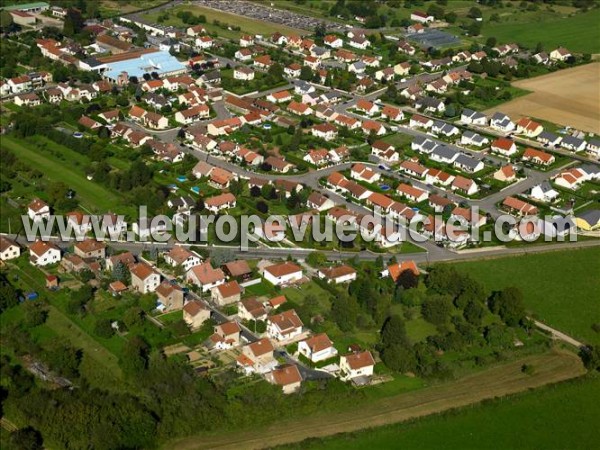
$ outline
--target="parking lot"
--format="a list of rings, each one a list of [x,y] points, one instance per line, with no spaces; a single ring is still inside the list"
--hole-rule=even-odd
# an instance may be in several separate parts
[[[328,30],[344,32],[345,27],[337,23],[304,15],[289,11],[277,9],[261,4],[239,0],[196,0],[195,4],[199,6],[215,9],[256,19],[275,23],[312,32],[318,24],[325,22]]]

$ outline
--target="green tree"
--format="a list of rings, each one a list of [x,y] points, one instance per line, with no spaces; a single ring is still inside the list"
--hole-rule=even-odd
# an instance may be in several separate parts
[[[342,332],[348,332],[354,329],[358,316],[360,308],[355,298],[347,295],[343,293],[333,300],[331,310],[331,314],[333,319]]]
[[[489,301],[489,307],[492,312],[498,314],[505,323],[510,326],[517,326],[525,317],[525,309],[522,292],[517,287],[508,287],[503,290],[494,293]]]
[[[32,427],[29,426],[24,428],[19,429],[10,434],[10,443],[15,449],[24,450],[41,450],[44,448],[42,436],[40,432]]]
[[[402,373],[412,371],[415,369],[416,363],[415,353],[411,347],[395,344],[382,349],[381,356],[382,360],[387,367],[394,371]]]
[[[35,327],[41,325],[46,321],[48,314],[47,308],[39,301],[27,301],[23,306],[24,311],[24,315],[23,319],[26,326],[30,328]]]
[[[108,339],[114,335],[114,330],[111,325],[111,321],[108,319],[100,318],[96,320],[94,327],[94,333],[100,337]]]
[[[381,330],[381,345],[383,349],[395,345],[403,347],[410,347],[410,342],[406,330],[405,324],[402,318],[399,315],[395,314],[386,319]]]
[[[438,326],[447,323],[452,312],[452,299],[447,295],[432,295],[425,300],[422,305],[421,311],[424,318],[431,323]]]

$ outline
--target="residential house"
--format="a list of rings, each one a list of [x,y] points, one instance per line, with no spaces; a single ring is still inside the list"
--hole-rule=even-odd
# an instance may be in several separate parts
[[[502,203],[502,207],[520,216],[531,215],[537,215],[538,211],[537,207],[514,197],[508,196]]]
[[[529,195],[533,199],[543,202],[549,203],[555,201],[561,194],[553,188],[548,181],[544,181],[539,184],[532,187]]]
[[[531,148],[527,148],[521,158],[522,161],[529,162],[539,165],[548,166],[555,162],[555,157],[548,153],[535,149]]]
[[[157,294],[158,300],[167,310],[174,310],[183,308],[184,304],[184,292],[182,288],[178,285],[174,284],[167,280],[165,280],[156,288],[155,293]]]
[[[505,132],[511,132],[515,130],[516,126],[514,122],[506,115],[500,112],[496,112],[490,119],[490,127],[497,130]]]
[[[307,208],[315,209],[320,212],[325,211],[335,206],[335,204],[332,200],[316,191],[313,191],[307,199]]]
[[[210,317],[210,310],[202,302],[195,300],[186,303],[183,308],[183,319],[189,327],[193,330],[197,330],[201,328],[205,321],[207,321]]]
[[[512,139],[506,138],[498,138],[491,143],[491,151],[498,153],[504,156],[509,157],[517,153],[517,148],[516,144]]]
[[[160,283],[160,274],[156,272],[153,268],[145,263],[138,263],[133,265],[129,268],[131,275],[131,284],[134,290],[144,294],[151,292],[154,292]]]
[[[82,258],[105,258],[106,252],[106,245],[104,242],[100,242],[95,239],[86,239],[84,240],[75,242],[74,247],[74,253]]]
[[[450,188],[454,191],[458,191],[465,194],[469,195],[473,195],[479,191],[479,188],[477,184],[474,180],[470,179],[457,175],[454,179]]]
[[[186,272],[186,281],[195,284],[201,288],[202,292],[206,292],[226,282],[224,272],[219,268],[213,268],[209,259],[203,263],[193,267]]]
[[[38,198],[34,198],[29,204],[27,213],[30,219],[34,221],[39,221],[44,219],[48,219],[50,216],[50,208],[45,202]]]
[[[373,371],[375,363],[372,354],[368,351],[363,351],[341,356],[340,361],[340,378],[344,381],[350,381],[358,379],[369,378],[373,375]]]
[[[303,273],[301,267],[291,262],[285,262],[269,266],[264,268],[263,275],[265,279],[274,285],[278,286],[281,285],[285,285],[299,281],[303,278]]]
[[[205,208],[212,213],[216,214],[223,210],[237,207],[236,206],[236,198],[233,194],[229,193],[224,193],[219,195],[208,198],[205,201]]]
[[[303,324],[301,320],[294,309],[290,309],[278,314],[268,317],[267,322],[267,333],[269,337],[278,341],[288,341],[302,334],[303,330]]]
[[[565,48],[564,47],[560,47],[556,49],[551,51],[549,55],[550,60],[555,61],[566,61],[568,58],[572,56],[571,52]]]
[[[236,303],[240,300],[242,292],[242,288],[237,281],[233,280],[219,285],[211,289],[211,295],[212,301],[216,303],[219,306],[224,306],[229,304]]]
[[[296,365],[288,364],[267,373],[265,378],[271,383],[281,386],[284,394],[291,394],[299,391],[301,386],[302,377]]]
[[[201,260],[200,256],[184,247],[176,245],[169,252],[164,255],[164,261],[172,267],[176,267],[181,266],[185,272],[189,271],[193,267],[201,264]]]
[[[348,265],[344,265],[336,266],[328,268],[322,268],[318,270],[317,275],[319,278],[324,279],[329,283],[338,284],[350,282],[356,279],[357,273],[355,269]]]
[[[0,260],[5,261],[17,258],[20,256],[20,248],[18,244],[14,241],[4,236],[0,236]]]
[[[523,116],[516,124],[516,132],[519,134],[523,134],[528,137],[535,137],[539,135],[544,129],[541,124]]]
[[[460,119],[462,123],[483,126],[487,125],[487,117],[482,113],[466,108],[464,108],[461,113],[461,117]]]
[[[338,353],[332,342],[329,338],[326,333],[319,333],[298,343],[298,352],[309,360],[315,363],[336,357]]]
[[[463,132],[461,138],[461,142],[460,140],[461,145],[467,145],[479,147],[482,147],[490,142],[488,138],[478,134],[469,130]]]
[[[242,300],[239,305],[237,314],[240,319],[250,321],[250,320],[259,321],[263,321],[267,319],[267,312],[265,306],[255,298],[253,297]]]
[[[506,164],[508,165],[503,166],[497,171],[493,175],[494,179],[504,182],[513,182],[516,178],[516,172],[514,166],[510,164]]]

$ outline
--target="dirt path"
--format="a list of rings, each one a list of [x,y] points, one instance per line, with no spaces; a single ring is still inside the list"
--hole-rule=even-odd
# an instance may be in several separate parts
[[[417,391],[383,399],[364,405],[358,410],[307,417],[295,420],[277,423],[263,429],[208,436],[191,437],[171,443],[166,448],[182,450],[201,449],[237,449],[242,447],[246,449],[258,449],[276,445],[298,442],[311,437],[321,437],[399,422],[479,402],[483,400],[515,393],[583,375],[585,371],[578,357],[572,353],[561,350],[553,350],[547,353],[528,357],[470,375],[457,380]],[[536,370],[533,375],[522,374],[521,369],[523,364],[532,364]]]

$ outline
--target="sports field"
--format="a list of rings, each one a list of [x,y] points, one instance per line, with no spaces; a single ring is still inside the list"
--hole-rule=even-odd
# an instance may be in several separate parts
[[[600,63],[594,63],[556,72],[538,77],[515,82],[512,86],[531,91],[532,93],[495,107],[487,111],[488,114],[497,111],[501,111],[514,119],[525,116],[538,118],[562,125],[600,134],[600,80]]]

